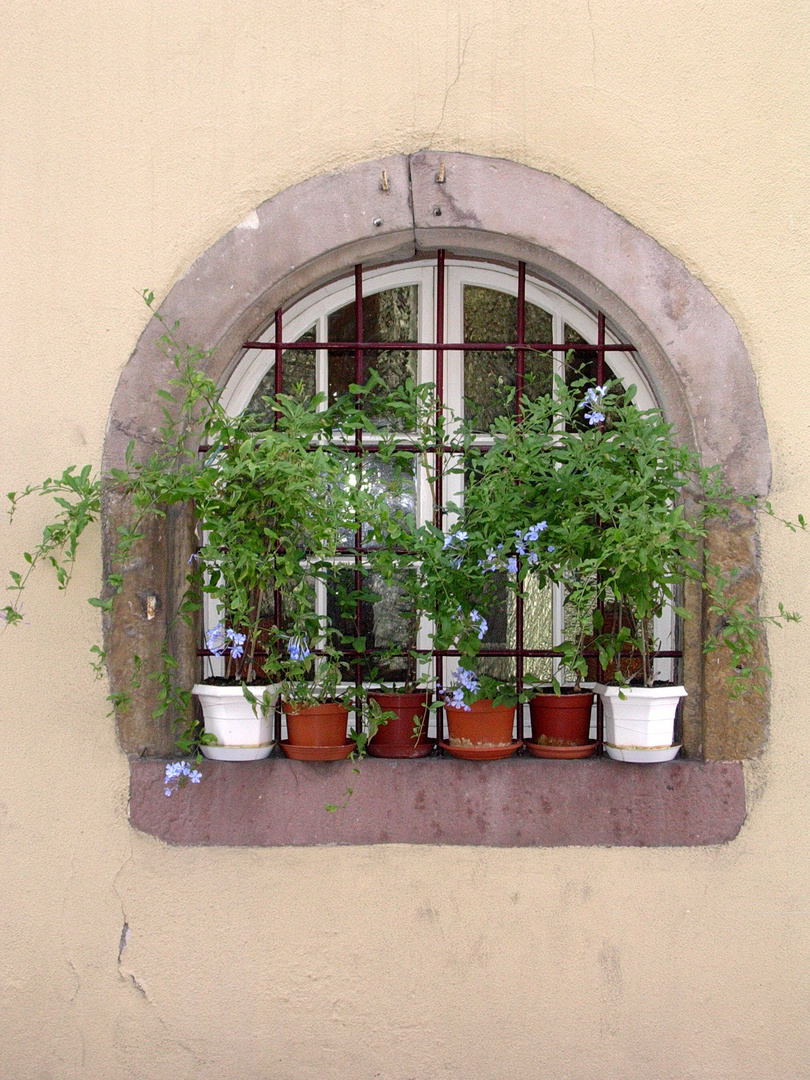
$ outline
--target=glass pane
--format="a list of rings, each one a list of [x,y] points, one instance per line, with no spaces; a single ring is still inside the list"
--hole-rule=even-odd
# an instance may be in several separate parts
[[[514,400],[509,402],[509,393],[516,386],[517,356],[515,352],[476,352],[465,353],[464,363],[465,385],[465,413],[473,420],[476,431],[487,431],[496,417],[515,410]],[[467,285],[464,289],[464,342],[504,342],[513,343],[517,341],[517,297],[480,286]],[[532,396],[552,392],[552,356],[547,352],[527,351],[524,355],[524,364],[526,393]],[[526,303],[525,341],[550,342],[552,338],[552,316],[534,304]]]
[[[566,355],[565,372],[566,383],[570,384],[578,379],[585,378],[595,386],[597,382],[597,360],[598,354],[596,350],[579,349]],[[586,339],[566,323],[565,328],[565,344],[586,344]],[[604,368],[604,381],[611,380],[616,378],[609,366],[606,362]]]
[[[282,392],[297,397],[303,401],[308,401],[315,395],[315,350],[287,350],[282,352]],[[273,365],[265,375],[255,392],[247,408],[247,412],[254,415],[261,423],[270,423],[273,419],[273,407],[266,399],[273,399],[275,392],[275,366]],[[314,325],[296,340],[299,342],[316,342]]]
[[[374,496],[383,497],[392,514],[396,513],[401,518],[408,514],[414,514],[416,505],[416,455],[398,454],[396,461],[383,461],[375,453],[366,453],[362,459],[362,477],[367,490]],[[346,483],[354,485],[357,481],[356,457],[347,454]],[[350,529],[342,529],[339,535],[339,545],[343,547],[355,547],[355,532]]]
[[[383,342],[412,342],[417,340],[418,322],[418,286],[413,285],[398,287],[363,298],[363,340]],[[371,370],[375,370],[389,390],[400,386],[409,378],[416,379],[416,351],[406,349],[366,350],[363,355],[362,383],[367,382]],[[348,392],[349,385],[357,382],[355,354],[353,350],[330,352],[328,385],[329,401]],[[328,321],[328,341],[356,341],[355,306],[351,303],[330,314]],[[388,418],[376,410],[372,399],[369,412],[374,419],[384,423]],[[407,427],[405,420],[396,426]]]
[[[553,645],[552,624],[552,591],[550,586],[540,588],[535,578],[531,575],[524,580],[524,648],[529,649],[551,649]],[[550,683],[552,678],[553,666],[552,658],[530,658],[526,658],[524,670],[527,679],[531,678]]]
[[[488,630],[482,642],[482,648],[502,649],[515,648],[515,596],[507,581],[506,573],[499,571],[492,575],[496,599],[485,606],[482,612],[488,623]],[[516,662],[514,657],[479,657],[476,662],[476,668],[479,673],[500,679],[512,678],[516,671]]]
[[[402,682],[415,677],[415,668],[409,673],[409,653],[416,645],[416,620],[407,612],[408,604],[404,587],[395,583],[386,583],[378,574],[368,573],[363,578],[362,588],[378,598],[361,601],[359,635],[365,637],[368,654],[360,663],[363,679],[392,683]],[[353,606],[348,611],[345,599],[355,588],[354,568],[349,566],[335,566],[333,582],[327,592],[327,615],[340,632],[352,638],[359,634]]]

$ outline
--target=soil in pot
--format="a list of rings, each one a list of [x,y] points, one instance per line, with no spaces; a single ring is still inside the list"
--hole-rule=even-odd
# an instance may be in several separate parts
[[[347,737],[348,709],[336,703],[324,703],[297,710],[286,701],[283,707],[286,715],[288,734],[288,743],[293,746],[321,747],[332,748],[345,745]]]
[[[369,698],[377,703],[382,711],[395,713],[378,730],[366,748],[371,756],[394,758],[424,757],[430,754],[434,744],[427,737],[427,727],[431,694],[426,691],[411,693],[370,693]]]
[[[491,699],[482,699],[473,703],[468,710],[445,705],[449,732],[449,745],[468,748],[483,747],[504,747],[513,744],[514,707],[504,706],[494,706]]]
[[[588,745],[594,694],[590,692],[568,692],[564,691],[559,695],[550,692],[537,695],[529,704],[532,728],[532,742],[548,747],[578,747]]]

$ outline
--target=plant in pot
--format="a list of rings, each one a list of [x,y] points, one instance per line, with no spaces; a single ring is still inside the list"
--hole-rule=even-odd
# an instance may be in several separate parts
[[[440,655],[458,656],[457,666],[451,673],[449,683],[441,688],[439,704],[443,705],[448,727],[448,741],[441,744],[451,755],[471,759],[489,760],[513,755],[522,744],[514,735],[515,707],[528,699],[528,692],[517,688],[516,679],[507,658],[489,655],[485,641],[489,631],[487,614],[498,601],[499,578],[487,565],[483,538],[468,528],[463,514],[452,529],[444,534],[433,525],[426,525],[417,531],[414,538],[418,559],[418,578],[420,582],[420,610],[432,620],[431,642]]]
[[[298,633],[312,620],[310,582],[327,574],[345,515],[342,463],[319,440],[328,421],[317,399],[305,405],[283,394],[272,400],[272,419],[264,420],[247,412],[231,418],[220,404],[213,384],[188,364],[177,379],[181,393],[180,421],[169,415],[160,450],[142,464],[132,462],[126,475],[115,475],[140,513],[161,513],[176,502],[193,505],[197,523],[198,549],[190,559],[180,616],[188,618],[205,603],[219,621],[206,637],[210,655],[224,658],[224,668],[192,688],[202,705],[206,730],[199,741],[204,755],[232,760],[267,756],[273,747],[269,735],[270,715],[284,671],[283,658],[287,635],[277,621],[277,600],[283,600],[283,625]],[[259,722],[260,734],[239,735],[231,718],[226,729],[218,719],[224,699],[248,726]],[[207,448],[202,456],[196,451],[200,441]],[[193,441],[185,429],[193,427]]]
[[[673,741],[675,714],[685,687],[657,684],[655,623],[669,603],[681,617],[688,614],[678,603],[684,584],[694,582],[708,595],[709,609],[724,616],[723,632],[705,643],[706,652],[721,647],[729,649],[736,673],[731,676],[732,695],[749,687],[749,659],[765,624],[779,625],[799,618],[779,604],[779,614],[763,616],[734,599],[734,579],[704,561],[704,545],[713,521],[731,516],[737,506],[753,507],[757,500],[734,493],[723,481],[717,469],[703,467],[696,453],[674,443],[672,429],[657,410],[638,410],[633,402],[634,388],[626,391],[609,386],[588,389],[581,404],[590,427],[577,433],[566,432],[562,455],[585,456],[589,467],[580,473],[576,500],[592,521],[599,552],[591,565],[599,601],[594,613],[595,643],[603,669],[613,672],[613,685],[597,684],[605,709],[605,744],[609,754],[620,760],[668,760],[679,752]],[[783,522],[792,529],[805,527],[801,517],[797,523]],[[774,513],[766,502],[765,512]]]
[[[310,638],[294,634],[287,643],[288,659],[285,663],[285,676],[281,686],[288,737],[281,745],[286,757],[307,760],[338,760],[351,754],[354,744],[347,736],[350,697],[338,689],[344,677],[344,666],[340,652],[330,643],[335,634],[331,627],[321,626],[314,642],[315,654],[310,647]]]
[[[550,605],[553,586],[563,591],[564,639],[555,643],[556,659],[548,675],[549,687],[531,676],[526,679],[533,736],[527,748],[537,757],[584,757],[593,753],[596,745],[589,737],[593,693],[580,685],[589,672],[584,650],[594,637],[593,616],[596,600],[595,573],[598,551],[591,513],[574,497],[587,460],[576,440],[566,444],[565,432],[577,428],[576,400],[561,380],[554,394],[530,394],[522,400],[520,409],[497,418],[490,429],[491,445],[471,448],[471,466],[475,480],[465,493],[464,528],[485,539],[485,568],[498,574],[522,604],[545,594]]]
[[[315,640],[322,629],[313,608],[314,584],[330,576],[340,539],[373,512],[376,497],[361,485],[352,484],[352,467],[338,446],[329,445],[335,432],[368,423],[353,401],[340,400],[326,410],[319,396],[305,404],[286,394],[265,400],[262,412],[228,416],[212,380],[201,371],[208,353],[178,340],[178,325],[164,327],[161,345],[176,370],[168,391],[159,391],[165,401],[158,448],[144,460],[136,459],[134,443],[129,446],[124,467],[113,470],[106,482],[133,507],[128,522],[121,526],[102,598],[91,600],[106,612],[115,604],[149,518],[164,518],[171,507],[190,506],[196,519],[196,548],[188,563],[184,594],[172,621],[197,626],[203,607],[210,627],[205,639],[209,676],[190,689],[174,677],[179,664],[171,649],[171,631],[155,664],[133,657],[133,686],[143,678],[156,679],[160,685],[157,714],[173,713],[180,749],[228,759],[261,758],[272,750],[271,715],[282,678],[291,679],[289,642]],[[22,498],[39,494],[56,498],[58,512],[37,549],[26,554],[27,572],[11,574],[16,597],[1,613],[6,626],[20,619],[21,596],[30,572],[40,562],[51,562],[61,588],[67,586],[78,542],[86,526],[99,517],[102,485],[87,466],[11,495],[12,514]],[[205,730],[190,713],[192,691],[202,702]],[[129,695],[124,690],[113,695],[114,705],[124,709]],[[241,734],[233,725],[243,721],[255,730]],[[99,669],[104,657],[102,649],[95,648]],[[147,292],[144,297],[151,310],[154,298]],[[241,720],[230,717],[235,707]]]

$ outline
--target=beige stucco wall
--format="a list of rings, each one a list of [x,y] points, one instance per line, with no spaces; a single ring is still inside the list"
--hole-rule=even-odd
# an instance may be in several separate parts
[[[0,639],[0,1076],[14,1078],[198,1077],[203,1078],[503,1078],[780,1080],[810,1075],[810,899],[806,672],[810,623],[771,636],[773,707],[769,749],[748,771],[750,814],[739,838],[725,848],[512,850],[416,848],[175,850],[128,828],[128,767],[86,660],[100,625],[84,598],[98,589],[100,559],[97,533],[85,545],[70,592],[56,595],[44,571],[26,595],[26,623]],[[98,463],[115,383],[146,322],[140,289],[164,296],[197,256],[267,197],[308,177],[377,156],[429,147],[511,158],[579,185],[678,255],[727,307],[744,336],[759,382],[774,462],[773,502],[787,516],[810,508],[805,344],[810,338],[807,46],[810,18],[802,2],[648,5],[637,0],[391,1],[97,3],[6,5],[3,18],[0,178],[4,400],[0,444],[0,490],[13,490],[77,460]],[[767,526],[762,534],[765,592],[809,613],[808,542]],[[35,541],[45,510],[33,505],[0,532],[0,571]]]

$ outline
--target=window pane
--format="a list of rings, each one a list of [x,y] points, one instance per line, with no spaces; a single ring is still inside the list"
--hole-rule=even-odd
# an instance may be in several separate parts
[[[482,642],[482,648],[502,649],[515,648],[515,596],[507,581],[506,572],[499,571],[492,575],[495,592],[495,600],[485,605],[481,604],[482,612],[488,623],[488,630]],[[480,657],[475,661],[478,672],[495,678],[504,679],[513,677],[516,671],[516,662],[514,657]]]
[[[411,342],[417,340],[418,322],[418,286],[410,285],[388,290],[363,298],[363,341]],[[363,355],[363,382],[367,381],[372,370],[376,371],[387,388],[392,389],[402,385],[409,378],[416,380],[416,351],[403,349],[365,351]],[[330,352],[328,385],[329,401],[348,392],[349,385],[356,382],[355,355],[353,350]],[[355,308],[352,302],[332,313],[328,320],[328,341],[356,341]],[[380,411],[375,409],[372,398],[369,412],[375,420],[385,422],[388,418]],[[407,421],[403,420],[397,427],[407,428]]]
[[[583,377],[595,385],[597,384],[597,360],[598,354],[596,350],[577,350],[566,356],[565,373],[566,384],[569,384]],[[584,344],[586,340],[575,329],[565,324],[565,344]],[[609,365],[604,363],[604,381],[611,380],[616,378]]]
[[[308,401],[315,395],[315,350],[287,350],[282,352],[282,392],[297,397],[303,401]],[[275,397],[275,366],[273,365],[265,375],[255,392],[246,410],[263,423],[270,423],[273,418],[273,408],[265,399]],[[296,340],[300,342],[314,342],[316,338],[314,325]]]
[[[473,420],[476,431],[487,431],[496,417],[515,410],[515,402],[508,403],[509,392],[516,386],[517,357],[515,352],[475,352],[464,353],[465,399],[465,414]],[[464,290],[464,342],[517,342],[517,304],[516,296],[479,286],[465,285]],[[552,385],[552,362],[550,354],[528,351],[524,355],[524,368],[526,379],[526,392],[532,396],[550,392]],[[526,303],[525,341],[548,342],[552,341],[552,316],[535,305]]]
[[[377,600],[363,600],[360,606],[360,635],[365,637],[368,654],[361,662],[361,671],[364,679],[390,683],[405,682],[408,675],[409,653],[416,645],[416,620],[408,614],[405,589],[395,582],[387,584],[378,574],[369,573],[363,577],[363,589],[377,596]],[[340,601],[355,589],[354,567],[343,565],[335,567],[333,579],[328,588],[327,614],[331,622],[346,636],[354,637],[358,634],[353,604],[348,611],[346,603]],[[414,665],[410,678],[416,677]]]
[[[397,514],[400,518],[415,512],[416,500],[416,455],[399,454],[396,461],[383,461],[375,453],[366,453],[362,460],[362,478],[367,490],[373,495],[383,497],[392,514]],[[354,485],[359,480],[355,455],[346,454],[346,483]],[[339,536],[339,546],[352,548],[355,544],[355,532],[350,529],[341,529]]]
[[[550,586],[540,589],[535,577],[531,575],[524,580],[524,649],[551,649],[553,645],[552,622],[552,591]],[[552,658],[526,658],[524,670],[526,678],[531,678],[550,683],[553,671]]]

